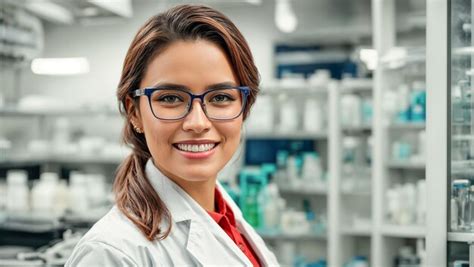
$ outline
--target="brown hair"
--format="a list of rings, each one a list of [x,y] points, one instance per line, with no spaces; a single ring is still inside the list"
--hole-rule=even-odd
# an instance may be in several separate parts
[[[185,41],[206,40],[218,45],[226,54],[238,79],[238,83],[249,87],[251,91],[242,118],[246,118],[259,90],[259,75],[249,47],[244,37],[233,23],[223,14],[209,7],[198,5],[179,5],[149,19],[139,30],[132,42],[125,57],[123,69],[117,92],[120,112],[125,117],[125,123],[123,131],[123,142],[133,147],[133,152],[118,168],[114,184],[114,190],[117,206],[141,231],[150,241],[156,238],[163,239],[167,237],[171,229],[171,216],[165,205],[146,177],[145,170],[145,164],[151,156],[144,135],[136,132],[130,122],[133,113],[137,110],[138,101],[133,101],[133,105],[127,109],[126,102],[131,91],[138,88],[149,63],[159,52],[176,41]],[[166,221],[169,227],[163,231],[159,226],[162,220]]]

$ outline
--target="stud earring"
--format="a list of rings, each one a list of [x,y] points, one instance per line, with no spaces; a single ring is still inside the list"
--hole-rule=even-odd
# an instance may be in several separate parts
[[[136,132],[142,134],[143,132],[143,130],[137,126],[135,124],[132,120],[131,123],[133,127]]]

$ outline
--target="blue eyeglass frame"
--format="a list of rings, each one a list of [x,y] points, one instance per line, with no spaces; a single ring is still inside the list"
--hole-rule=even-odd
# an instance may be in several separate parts
[[[201,99],[201,106],[206,116],[210,120],[223,121],[232,120],[240,116],[244,110],[246,106],[247,102],[247,98],[250,94],[250,88],[247,86],[227,86],[223,88],[219,88],[211,89],[206,91],[201,94],[194,94],[184,89],[172,88],[168,86],[160,86],[156,87],[146,87],[141,89],[137,89],[130,92],[131,98],[137,98],[141,96],[147,96],[150,109],[155,118],[160,120],[173,121],[180,120],[184,118],[191,112],[192,108],[194,99]],[[209,118],[204,101],[204,98],[208,93],[219,90],[224,90],[227,89],[238,89],[243,95],[243,103],[241,111],[233,118],[223,119]],[[186,93],[190,96],[190,100],[187,106],[187,112],[181,117],[173,119],[168,119],[160,118],[154,113],[151,102],[151,96],[155,91],[162,90],[170,90],[170,89]]]

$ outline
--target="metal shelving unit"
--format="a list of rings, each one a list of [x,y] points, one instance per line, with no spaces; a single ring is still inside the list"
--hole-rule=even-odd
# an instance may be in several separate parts
[[[261,92],[262,95],[270,95],[275,101],[281,94],[290,97],[302,97],[308,95],[315,98],[324,99],[324,102],[329,102],[329,109],[328,113],[329,121],[328,130],[323,132],[306,132],[302,130],[283,132],[274,131],[270,132],[256,132],[251,129],[247,129],[245,136],[245,140],[313,140],[320,144],[324,143],[325,148],[322,156],[328,163],[327,169],[330,174],[328,178],[328,184],[323,188],[315,188],[310,186],[298,187],[280,187],[279,190],[281,196],[286,200],[290,202],[306,199],[317,200],[317,202],[323,201],[319,207],[323,206],[329,217],[331,212],[331,208],[330,199],[333,193],[330,185],[333,177],[331,162],[333,148],[331,144],[333,122],[331,121],[333,117],[331,105],[332,92],[337,88],[338,84],[332,80],[326,87],[308,85],[297,85],[293,86],[285,85],[277,85],[264,87]],[[328,258],[328,248],[332,243],[330,230],[328,228],[328,232],[320,233],[313,232],[301,234],[292,234],[280,232],[270,232],[257,230],[263,239],[277,249],[283,244],[288,242],[292,243],[297,247],[305,246],[304,251],[313,251],[311,256],[317,259],[321,257]]]
[[[401,161],[394,161],[389,153],[392,142],[406,134],[416,134],[426,128],[425,123],[394,123],[392,118],[388,118],[385,103],[386,94],[394,85],[422,79],[425,75],[423,65],[426,60],[424,43],[419,43],[415,46],[399,48],[401,42],[398,35],[397,14],[397,0],[372,0],[372,7],[373,43],[378,55],[378,64],[374,72],[374,146],[372,179],[373,193],[372,203],[373,217],[373,223],[371,254],[371,266],[391,266],[400,246],[413,243],[413,241],[426,238],[426,226],[417,226],[395,225],[385,216],[387,207],[386,193],[392,186],[406,182],[413,183],[424,178],[419,174],[425,171],[426,165],[411,160]]]
[[[370,207],[372,196],[371,188],[366,188],[362,190],[359,188],[349,190],[343,186],[349,175],[353,175],[352,179],[370,179],[370,166],[363,166],[368,168],[364,172],[344,173],[343,150],[343,141],[344,137],[357,138],[360,142],[360,146],[356,149],[363,154],[363,147],[368,143],[368,139],[372,132],[372,125],[362,122],[362,125],[342,125],[342,121],[340,112],[341,108],[341,101],[344,96],[349,94],[364,98],[372,99],[373,87],[373,79],[360,79],[352,78],[348,80],[343,79],[340,83],[337,92],[333,93],[337,103],[332,104],[333,119],[336,125],[330,129],[330,138],[335,144],[330,151],[335,162],[333,172],[333,196],[330,200],[330,204],[333,208],[334,215],[329,222],[332,226],[333,230],[329,245],[330,249],[329,266],[341,266],[355,256],[362,254],[370,259],[370,253],[372,230],[371,225],[355,225],[352,217],[355,213],[359,212],[365,216],[368,214],[367,220],[372,221]],[[361,162],[354,162],[354,164],[364,164]],[[361,247],[367,249],[361,251]]]

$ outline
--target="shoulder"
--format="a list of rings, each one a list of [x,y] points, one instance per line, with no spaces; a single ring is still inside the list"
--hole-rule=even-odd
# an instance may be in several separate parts
[[[98,221],[94,225],[86,234],[81,241],[88,241],[103,242],[109,244],[113,244],[117,242],[120,244],[131,242],[136,243],[149,242],[134,223],[130,220],[115,206],[110,209],[111,210]]]
[[[96,223],[84,236],[75,247],[72,254],[68,260],[66,266],[144,266],[143,258],[139,257],[143,252],[147,252],[151,253],[150,249],[154,247],[153,242],[149,241],[131,221],[115,206],[109,212]]]

